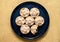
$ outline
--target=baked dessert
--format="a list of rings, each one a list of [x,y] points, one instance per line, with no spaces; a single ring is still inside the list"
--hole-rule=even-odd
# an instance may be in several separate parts
[[[44,18],[41,16],[37,16],[35,19],[35,24],[39,26],[42,26],[44,23]]]
[[[39,15],[40,13],[39,9],[37,8],[32,8],[30,11],[30,15],[33,17],[35,17]]]
[[[34,18],[30,16],[26,18],[26,24],[30,26],[34,24]]]
[[[25,17],[29,16],[29,9],[25,7],[23,8],[21,8],[20,11],[20,15],[23,17]]]
[[[19,26],[23,25],[25,23],[25,19],[21,16],[18,16],[15,21],[15,23]]]
[[[30,27],[27,25],[25,24],[21,26],[20,30],[22,34],[28,34],[30,31]]]
[[[32,34],[36,34],[37,32],[38,26],[36,25],[32,25],[31,28],[31,32]]]

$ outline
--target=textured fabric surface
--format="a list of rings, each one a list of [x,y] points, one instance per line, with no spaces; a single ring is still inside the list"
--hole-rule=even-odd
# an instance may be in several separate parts
[[[16,35],[15,34],[12,29],[10,23],[11,14],[15,7],[19,5],[21,3],[27,1],[28,1],[30,0],[0,0],[0,42],[60,42],[60,0],[31,0],[31,1],[35,1],[35,2],[39,3],[45,7],[49,14],[50,18],[50,23],[49,28],[45,35],[42,37],[38,39],[34,40],[26,40],[21,38]]]

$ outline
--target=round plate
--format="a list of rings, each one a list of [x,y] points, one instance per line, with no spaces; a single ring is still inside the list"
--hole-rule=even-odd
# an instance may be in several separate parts
[[[31,1],[27,2],[24,2],[18,5],[13,11],[11,16],[11,20],[9,21],[11,21],[11,25],[14,32],[21,37],[27,39],[35,39],[42,36],[47,30],[49,25],[49,17],[48,13],[45,8],[41,5],[35,2],[29,2]],[[20,27],[16,25],[15,20],[19,15],[20,17],[20,9],[24,7],[27,7],[29,10],[34,7],[38,8],[40,12],[40,14],[44,19],[45,22],[42,26],[38,27],[38,32],[34,35],[30,33],[26,34],[25,35],[20,32]]]

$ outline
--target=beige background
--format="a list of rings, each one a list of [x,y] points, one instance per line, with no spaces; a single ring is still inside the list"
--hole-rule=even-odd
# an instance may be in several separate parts
[[[14,33],[12,29],[11,30],[10,21],[11,14],[15,7],[21,3],[29,0],[0,0],[0,42],[60,42],[60,0],[32,0],[39,3],[43,5],[47,10],[49,14],[50,18],[50,23],[49,28],[46,34],[42,37],[36,40],[25,40],[21,38],[20,38],[16,35]]]

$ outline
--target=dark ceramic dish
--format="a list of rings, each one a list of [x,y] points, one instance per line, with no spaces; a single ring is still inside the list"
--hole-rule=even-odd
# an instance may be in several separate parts
[[[11,17],[11,21],[10,19],[11,23],[11,26],[14,32],[19,36],[26,39],[35,39],[42,36],[42,34],[43,36],[46,31],[47,31],[49,24],[49,16],[47,10],[41,5],[35,2],[29,2],[31,1],[27,2],[24,2],[18,5],[13,11]],[[25,35],[20,32],[20,27],[16,25],[15,21],[16,17],[20,15],[20,13],[19,13],[21,8],[23,8],[24,7],[28,7],[26,8],[30,9],[34,7],[38,8],[40,12],[40,14],[44,19],[45,22],[42,26],[38,27],[38,31],[35,35],[31,34],[31,32],[27,34],[25,34]]]

